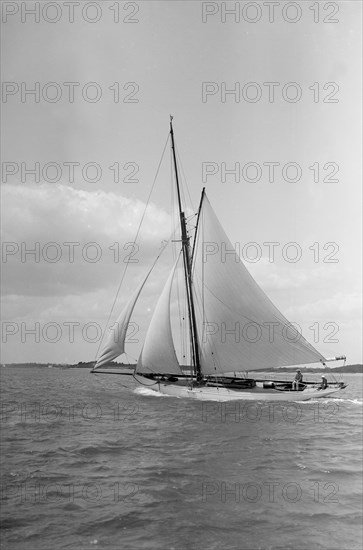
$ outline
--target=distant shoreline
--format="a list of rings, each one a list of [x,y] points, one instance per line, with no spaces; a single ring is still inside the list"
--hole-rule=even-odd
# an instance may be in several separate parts
[[[23,367],[30,368],[57,368],[66,369],[83,368],[92,370],[96,362],[80,362],[76,364],[36,363],[16,363],[2,364],[7,368],[19,368]],[[319,368],[299,367],[302,373],[318,374],[319,373],[353,373],[363,374],[363,364],[354,364],[332,368],[327,367],[323,368]],[[136,365],[133,365],[113,362],[102,368],[107,369],[122,369],[133,370]],[[266,369],[262,372],[279,373],[292,373],[296,371],[296,367],[283,367],[277,368]],[[181,366],[182,370],[191,370],[186,366]],[[251,370],[247,372],[260,372]]]

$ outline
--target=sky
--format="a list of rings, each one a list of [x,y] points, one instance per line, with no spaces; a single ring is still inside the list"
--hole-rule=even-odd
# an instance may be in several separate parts
[[[178,152],[188,188],[188,214],[195,213],[203,185],[219,219],[252,275],[286,317],[301,326],[305,337],[327,357],[345,354],[349,363],[362,362],[361,235],[361,3],[356,1],[318,2],[248,2],[152,1],[128,2],[39,2],[2,2],[2,363],[19,362],[63,363],[94,360],[112,306],[111,321],[147,271],[173,229],[169,143],[163,156],[172,113]],[[130,357],[137,358],[148,323],[172,263],[171,251],[165,250],[135,312],[136,341],[129,344]],[[133,244],[142,216],[144,220],[136,248]],[[158,177],[146,213],[145,208],[157,171]],[[123,283],[115,305],[114,300],[121,278]]]

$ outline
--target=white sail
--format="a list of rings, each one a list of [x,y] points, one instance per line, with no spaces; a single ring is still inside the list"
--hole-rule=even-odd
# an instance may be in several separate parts
[[[234,371],[260,370],[272,367],[293,365],[323,361],[324,357],[305,340],[274,305],[248,272],[237,254],[232,252],[233,247],[220,224],[206,197],[204,197],[201,210],[194,266],[197,285],[202,287],[202,297],[199,315],[199,335],[201,351],[201,366],[204,374],[224,373]]]
[[[175,271],[178,260],[177,260],[169,276],[155,309],[145,338],[144,345],[139,358],[136,371],[142,373],[151,373],[182,374],[175,351],[172,335],[170,319],[170,300],[172,284]]]
[[[152,270],[150,270],[144,280],[140,284],[125,306],[111,329],[106,341],[100,353],[96,364],[95,369],[111,361],[120,355],[125,352],[125,341],[130,320],[133,310],[141,292]]]

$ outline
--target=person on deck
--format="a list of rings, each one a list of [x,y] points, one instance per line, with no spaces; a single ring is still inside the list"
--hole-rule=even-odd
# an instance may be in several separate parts
[[[321,389],[323,390],[327,388],[328,386],[327,380],[325,376],[323,375],[322,374],[322,378]]]
[[[299,390],[299,384],[302,383],[303,377],[301,372],[299,368],[296,372],[295,378],[292,385],[292,389],[296,391]]]

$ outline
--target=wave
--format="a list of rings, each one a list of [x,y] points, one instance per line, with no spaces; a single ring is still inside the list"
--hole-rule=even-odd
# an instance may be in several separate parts
[[[91,457],[95,456],[99,454],[119,454],[125,450],[125,445],[106,444],[101,441],[99,445],[93,445],[81,447],[75,451],[75,454],[87,457]]]
[[[144,529],[149,524],[155,523],[151,516],[147,517],[142,512],[132,511],[131,512],[125,513],[110,517],[105,517],[98,520],[93,520],[91,524],[89,522],[81,524],[77,531],[80,534],[86,534],[107,532],[108,536],[112,532],[119,533],[120,529],[124,529],[140,527]]]
[[[134,393],[145,396],[162,397],[173,397],[162,393],[156,390],[154,390],[144,387],[139,387],[134,390]]]
[[[330,398],[331,401],[340,402],[348,402],[357,405],[361,405],[363,404],[363,400],[361,399],[353,399],[335,398]]]
[[[310,405],[314,403],[319,403],[338,402],[351,403],[355,405],[361,405],[363,404],[363,400],[358,398],[352,399],[347,398],[329,397],[329,396],[322,399],[311,399],[307,401],[302,401],[298,402],[299,404],[300,405],[308,407]]]

